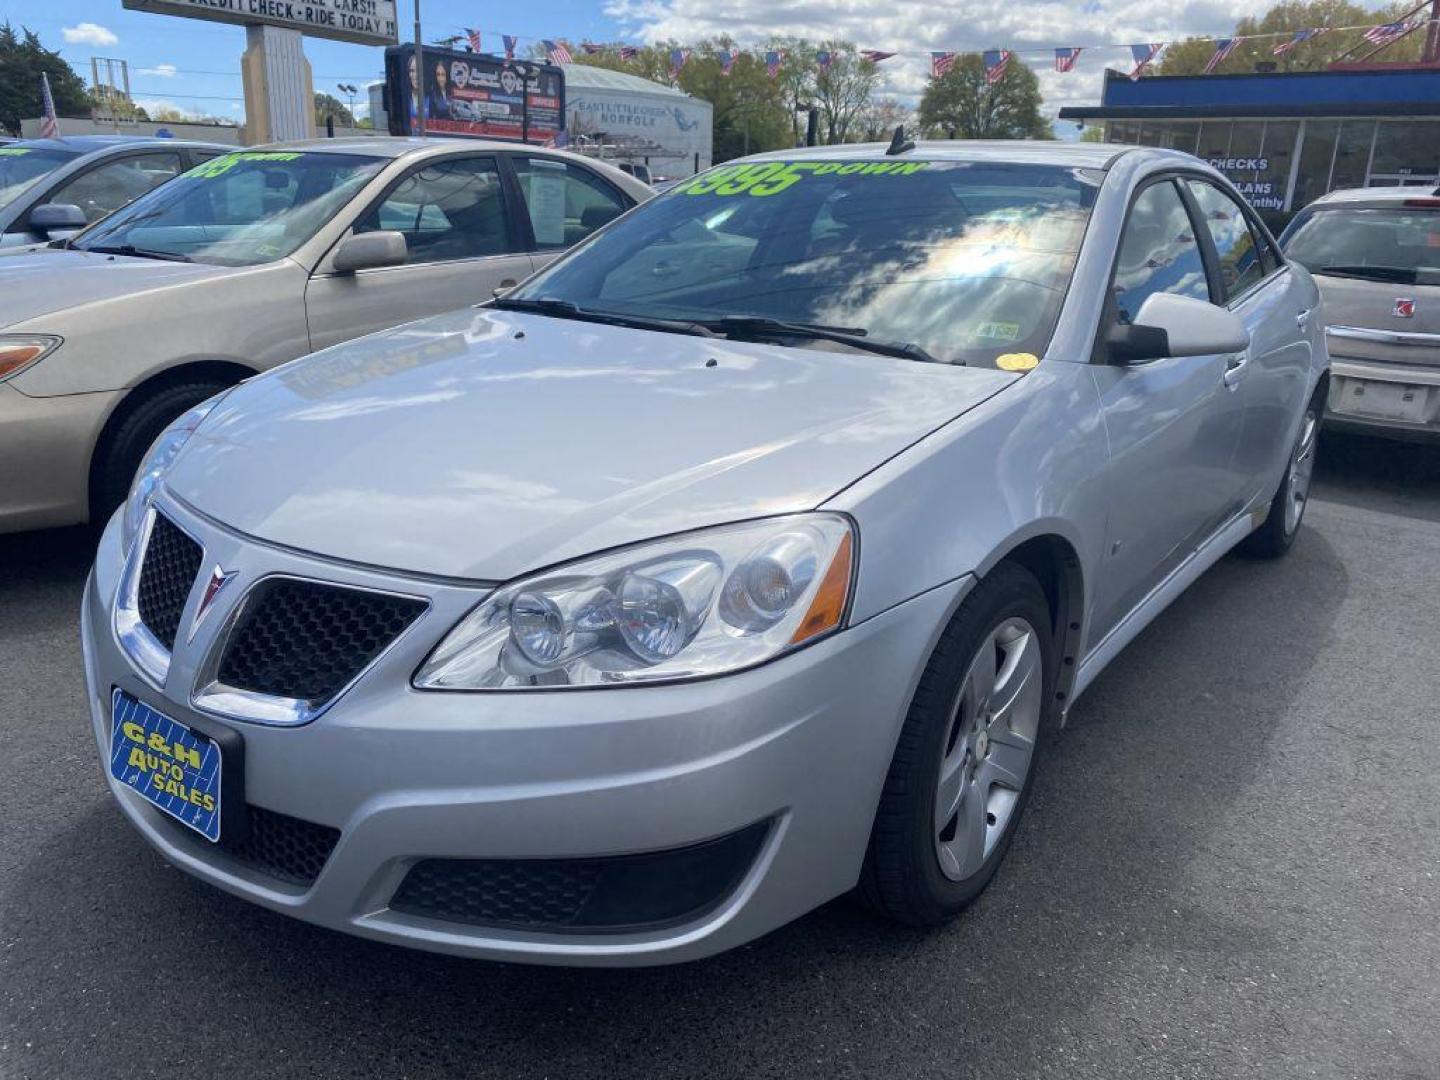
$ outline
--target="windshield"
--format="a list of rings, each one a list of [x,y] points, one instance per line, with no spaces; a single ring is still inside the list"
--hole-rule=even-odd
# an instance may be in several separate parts
[[[0,147],[0,209],[10,203],[37,181],[53,172],[62,165],[80,156],[77,152],[64,150],[16,146]]]
[[[290,151],[249,151],[226,154],[203,163],[98,223],[75,241],[74,246],[86,250],[125,250],[229,266],[248,266],[276,260],[293,252],[342,208],[386,163],[386,159],[355,155]]]
[[[1312,208],[1299,215],[1281,239],[1286,255],[1315,273],[1422,284],[1440,284],[1440,204],[1433,208],[1422,207],[1408,208]]]
[[[1101,175],[1059,166],[881,159],[869,161],[795,161],[721,166],[647,202],[505,299],[567,302],[591,312],[718,324],[728,316],[826,326],[874,341],[918,346],[929,360],[992,367],[1003,356],[1043,353],[1051,337]],[[793,331],[780,343],[844,349],[833,339],[806,339]],[[746,333],[764,337],[764,329],[748,324]]]

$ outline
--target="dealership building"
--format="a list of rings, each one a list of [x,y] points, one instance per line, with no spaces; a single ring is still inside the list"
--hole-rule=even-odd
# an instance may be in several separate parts
[[[1198,155],[1223,172],[1266,215],[1291,213],[1330,190],[1365,186],[1440,185],[1440,65],[1391,64],[1295,73],[1263,72],[1230,75],[1156,76],[1133,80],[1108,70],[1100,105],[1061,108],[1060,118],[1105,126],[1107,141],[1174,148]]]

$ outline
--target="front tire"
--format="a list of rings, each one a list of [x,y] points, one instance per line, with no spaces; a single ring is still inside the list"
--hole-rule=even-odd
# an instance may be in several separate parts
[[[160,389],[133,403],[127,402],[123,413],[97,446],[91,473],[90,502],[90,521],[101,526],[127,496],[133,478],[146,452],[157,437],[170,423],[194,406],[234,384],[214,379],[197,379]]]
[[[948,624],[922,676],[900,736],[884,786],[861,877],[860,896],[887,918],[910,925],[931,926],[950,920],[979,895],[993,877],[1008,848],[1028,798],[1038,753],[1051,715],[1056,674],[1056,652],[1046,596],[1034,576],[1017,565],[1002,563],[975,587]]]

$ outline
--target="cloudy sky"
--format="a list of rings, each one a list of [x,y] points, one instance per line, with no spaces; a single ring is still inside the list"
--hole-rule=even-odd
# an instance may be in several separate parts
[[[851,40],[859,46],[901,52],[882,66],[885,93],[912,100],[918,98],[928,74],[928,50],[1012,49],[1039,74],[1049,116],[1064,104],[1096,102],[1104,66],[1128,67],[1127,43],[1226,33],[1241,15],[1264,8],[1246,0],[979,0],[939,3],[922,0],[657,0],[533,0],[509,6],[466,0],[421,0],[426,41],[476,26],[496,45],[500,33],[579,40],[649,42],[673,37],[685,41],[726,32],[741,43],[758,45],[773,33]],[[237,117],[243,112],[238,64],[245,42],[242,28],[123,10],[119,0],[8,0],[0,17],[35,30],[88,77],[91,56],[124,58],[129,64],[133,91],[142,104],[169,103],[185,111]],[[335,94],[338,82],[365,84],[380,77],[382,61],[379,49],[308,39],[306,45],[317,89]],[[1087,46],[1074,74],[1055,74],[1051,49],[1057,46]],[[410,35],[411,0],[399,0],[403,35]]]

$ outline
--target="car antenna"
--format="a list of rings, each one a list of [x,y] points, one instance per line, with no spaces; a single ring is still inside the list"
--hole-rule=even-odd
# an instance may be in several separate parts
[[[912,151],[916,148],[915,142],[906,138],[903,123],[895,128],[890,144],[886,151],[886,156],[897,156]]]

